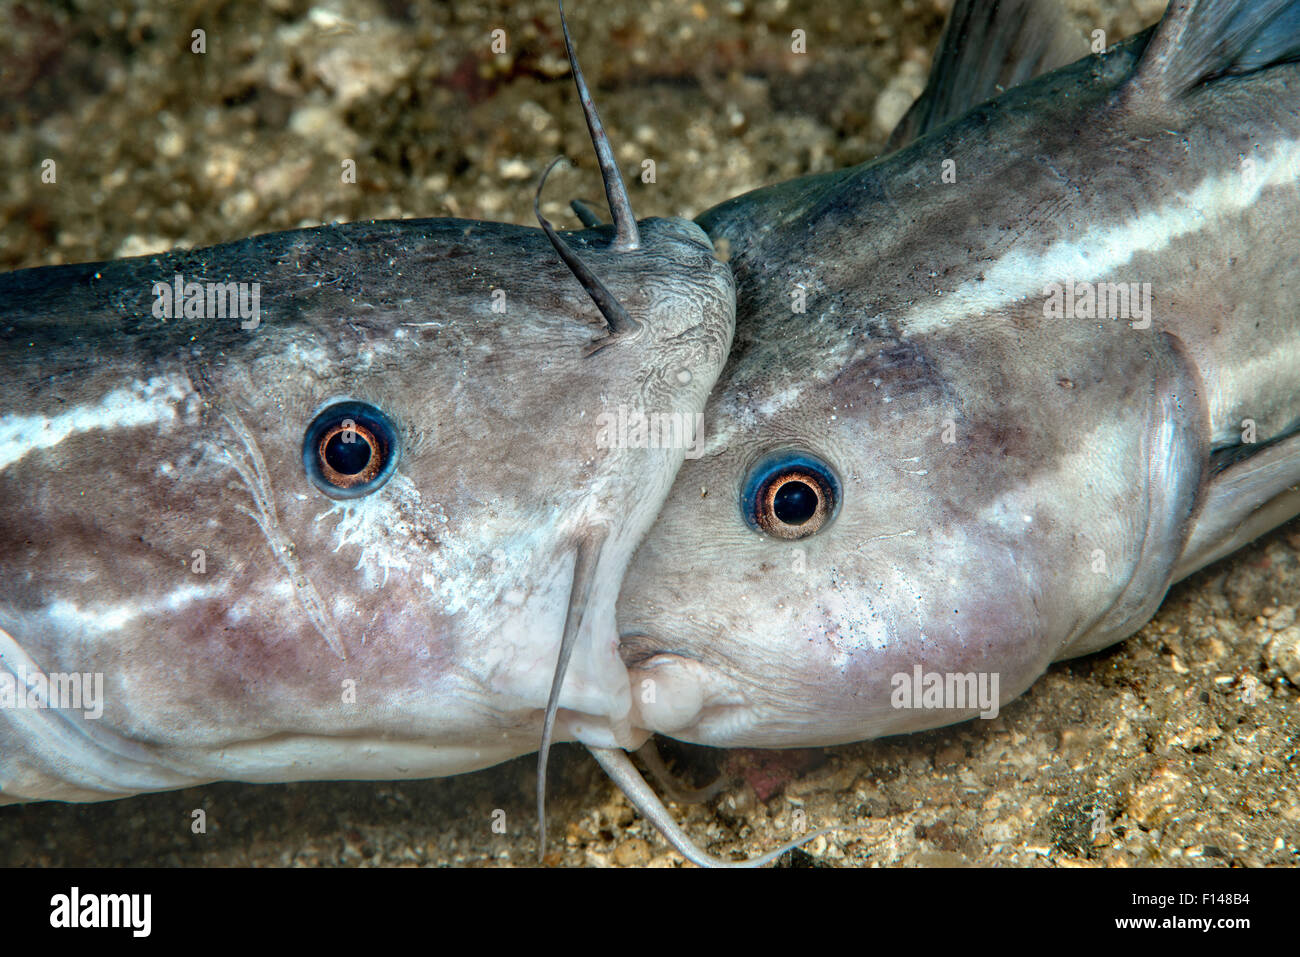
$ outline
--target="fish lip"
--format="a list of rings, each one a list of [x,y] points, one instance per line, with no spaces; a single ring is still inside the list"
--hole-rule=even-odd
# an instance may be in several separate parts
[[[713,720],[725,712],[748,711],[749,703],[734,692],[734,683],[713,671],[697,653],[654,645],[655,636],[639,628],[620,633],[619,652],[634,686],[645,679],[659,680],[657,673],[666,670],[668,678],[685,677],[686,683],[682,690],[696,702],[684,709],[670,706],[666,711],[652,699],[645,703],[633,694],[633,726],[652,734],[662,735],[679,740],[708,744],[698,733],[701,723]]]
[[[633,630],[619,634],[618,652],[625,667],[630,670],[642,667],[653,660],[663,657],[670,657],[699,662],[700,658],[687,652],[658,646],[648,647],[648,643],[655,640],[655,636],[643,630]]]

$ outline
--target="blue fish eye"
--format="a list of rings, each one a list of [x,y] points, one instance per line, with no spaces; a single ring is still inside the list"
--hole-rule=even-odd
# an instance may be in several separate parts
[[[400,444],[397,431],[384,413],[370,403],[348,400],[331,403],[315,416],[305,431],[302,449],[304,468],[311,482],[327,496],[337,499],[359,498],[374,492],[388,480],[395,470],[400,454]]]
[[[814,534],[833,518],[839,505],[840,485],[831,467],[819,458],[808,453],[787,451],[769,455],[751,469],[742,489],[741,505],[745,520],[751,527],[777,538],[796,541]]]

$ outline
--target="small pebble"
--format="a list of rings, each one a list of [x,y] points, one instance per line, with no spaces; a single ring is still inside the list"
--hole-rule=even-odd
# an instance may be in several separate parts
[[[1300,688],[1300,626],[1293,625],[1277,633],[1264,651],[1270,663],[1283,673],[1293,685]]]
[[[614,862],[618,865],[624,867],[644,866],[650,860],[650,850],[648,842],[640,838],[631,838],[624,841],[617,846],[613,853]]]

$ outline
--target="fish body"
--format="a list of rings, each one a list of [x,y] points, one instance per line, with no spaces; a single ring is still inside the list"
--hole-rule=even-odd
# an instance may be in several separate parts
[[[640,709],[649,730],[712,746],[794,747],[843,743],[994,715],[1056,661],[1116,643],[1150,619],[1171,583],[1300,512],[1300,325],[1291,299],[1300,277],[1294,237],[1300,218],[1300,66],[1296,66],[1295,4],[1174,3],[1159,28],[1008,91],[874,163],[764,188],[720,205],[698,219],[718,245],[728,244],[738,291],[737,341],[706,414],[711,434],[703,456],[688,463],[629,571],[618,607],[624,654],[636,683],[653,682],[657,704]]]

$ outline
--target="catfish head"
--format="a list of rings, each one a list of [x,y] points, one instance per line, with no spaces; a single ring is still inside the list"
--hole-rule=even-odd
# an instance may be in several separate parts
[[[1170,583],[1300,511],[1296,318],[1286,301],[1296,275],[1290,240],[1300,210],[1296,203],[1295,4],[1174,4],[1157,29],[1007,92],[874,163],[766,188],[723,204],[699,219],[716,242],[729,242],[738,288],[737,344],[706,414],[711,434],[702,457],[687,464],[628,572],[619,608],[622,643],[643,727],[707,746],[795,747],[838,744],[994,715],[1056,660],[1093,651],[1130,635],[1153,615]],[[1260,421],[1259,443],[1241,447],[1240,421]],[[1229,20],[1251,41],[1217,48]]]
[[[543,748],[552,736],[626,748],[640,744],[613,614],[624,568],[691,447],[704,401],[725,360],[734,327],[734,283],[698,225],[679,219],[636,220],[575,58],[573,68],[605,178],[614,223],[560,235],[538,214],[542,229],[448,219],[361,223],[266,235],[222,246],[114,262],[33,269],[0,276],[0,804],[35,799],[94,800],[221,779],[411,778],[468,771]]]

